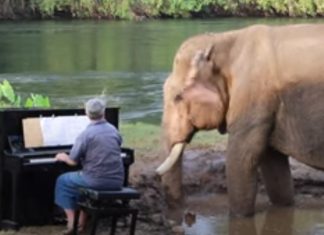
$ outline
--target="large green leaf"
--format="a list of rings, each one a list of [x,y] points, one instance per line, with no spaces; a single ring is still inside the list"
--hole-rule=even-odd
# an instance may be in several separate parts
[[[6,80],[5,80],[1,83],[0,81],[0,107],[21,107],[22,103],[23,103],[21,98],[20,96],[15,94],[14,90],[10,83]],[[50,107],[50,102],[49,97],[38,94],[30,94],[30,96],[26,99],[24,103],[24,107],[28,108],[37,107],[41,107],[46,108]]]
[[[21,97],[17,95],[16,98],[14,105],[16,107],[20,107],[21,105]]]
[[[28,97],[25,102],[24,107],[28,108],[32,108],[33,106],[33,102],[32,98]]]
[[[39,94],[35,94],[31,93],[29,98],[28,96],[24,106],[27,107],[42,107],[47,108],[45,107],[50,107],[49,97],[43,96]]]
[[[13,89],[9,82],[6,80],[5,79],[1,85],[1,88],[3,95],[9,102],[14,103],[15,101],[15,94]]]

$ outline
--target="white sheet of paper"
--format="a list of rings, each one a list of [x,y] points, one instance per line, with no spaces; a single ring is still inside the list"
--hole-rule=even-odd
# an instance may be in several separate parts
[[[89,125],[90,121],[87,116],[66,116],[50,117],[46,117],[40,118],[40,121],[43,138],[43,142],[44,146],[66,145],[70,145],[74,144],[75,140],[80,133]]]

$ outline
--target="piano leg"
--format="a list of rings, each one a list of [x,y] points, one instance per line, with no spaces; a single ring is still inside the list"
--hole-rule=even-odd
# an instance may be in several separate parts
[[[4,229],[13,229],[17,230],[21,227],[20,220],[20,213],[19,215],[20,201],[21,200],[20,193],[21,193],[19,189],[21,182],[21,175],[18,171],[14,171],[10,173],[11,177],[11,182],[12,188],[11,186],[10,204],[9,209],[10,207],[10,212],[8,211],[10,214],[9,218],[1,218],[1,228]]]
[[[17,172],[13,172],[12,175],[12,213],[12,218],[14,225],[15,223],[17,228],[22,225],[19,224],[19,218],[20,200],[21,200],[19,191],[21,182],[21,173]]]
[[[3,225],[2,225],[4,205],[3,200],[3,183],[4,185],[3,178],[3,174],[2,163],[0,160],[0,229],[2,229]]]

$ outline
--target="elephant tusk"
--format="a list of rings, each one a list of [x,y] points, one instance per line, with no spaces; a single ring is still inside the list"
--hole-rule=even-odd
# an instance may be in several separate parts
[[[156,170],[157,174],[162,175],[166,173],[166,172],[170,170],[177,161],[181,155],[184,148],[185,147],[185,143],[179,143],[174,145],[169,155],[166,159]]]

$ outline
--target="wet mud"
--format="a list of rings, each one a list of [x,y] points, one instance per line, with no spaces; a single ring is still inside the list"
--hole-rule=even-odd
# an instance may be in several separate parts
[[[183,184],[186,196],[186,204],[177,211],[168,211],[159,179],[155,173],[155,169],[163,160],[159,153],[150,153],[146,156],[136,156],[135,162],[130,169],[130,184],[141,192],[141,199],[131,202],[133,206],[140,209],[136,230],[136,235],[223,235],[268,235],[272,234],[293,235],[313,234],[312,235],[324,234],[324,172],[319,171],[292,160],[290,164],[295,186],[295,197],[296,203],[293,207],[277,208],[271,205],[267,197],[260,176],[259,183],[259,189],[256,204],[256,214],[253,218],[241,219],[233,219],[228,216],[228,204],[226,191],[225,164],[226,153],[224,149],[213,148],[209,149],[192,149],[185,152],[183,164]],[[0,235],[26,235],[33,234],[38,235],[45,234],[49,235],[60,234],[65,226],[57,226],[29,227],[24,227],[18,231],[1,231]],[[118,224],[116,234],[120,235],[129,234],[128,221],[121,219]],[[110,221],[105,219],[100,222],[97,235],[108,234]]]
[[[324,234],[324,171],[315,170],[290,158],[290,163],[295,189],[295,206],[285,208],[277,208],[271,205],[265,191],[261,176],[259,178],[258,196],[256,202],[256,215],[248,220],[233,220],[228,215],[228,204],[225,169],[226,150],[217,148],[212,149],[195,149],[186,151],[183,163],[183,184],[186,196],[186,202],[183,208],[176,212],[166,211],[166,206],[159,182],[155,175],[154,170],[162,160],[157,156],[143,162],[137,162],[133,169],[131,178],[132,184],[140,190],[143,195],[137,205],[141,211],[140,220],[156,231],[144,231],[138,234],[166,234],[205,235],[224,234],[257,235],[280,234],[284,235],[313,234]]]

